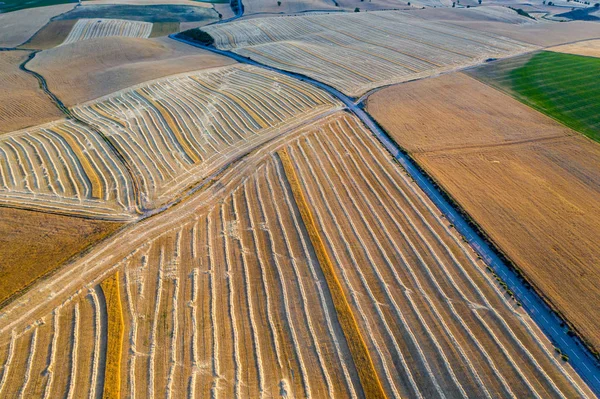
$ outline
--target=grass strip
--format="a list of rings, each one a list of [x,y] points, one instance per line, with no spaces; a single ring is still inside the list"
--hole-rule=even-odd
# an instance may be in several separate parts
[[[102,282],[101,287],[105,298],[107,311],[108,325],[108,329],[106,351],[105,377],[104,382],[103,399],[107,399],[120,398],[122,345],[124,336],[124,323],[120,293],[119,282],[119,272],[117,272]]]
[[[304,195],[292,162],[286,150],[282,149],[277,153],[282,163],[286,177],[290,185],[293,196],[307,231],[332,297],[338,320],[343,331],[357,371],[366,399],[377,398],[386,398],[383,388],[379,379],[365,342],[361,334],[357,323],[342,287],[335,273],[334,266],[327,252],[324,244],[320,236],[314,219]]]

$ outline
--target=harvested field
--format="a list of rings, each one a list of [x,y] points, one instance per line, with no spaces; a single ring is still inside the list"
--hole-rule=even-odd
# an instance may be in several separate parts
[[[64,45],[80,41],[97,38],[112,37],[125,37],[148,38],[152,30],[152,23],[115,19],[79,19],[65,40],[62,44]]]
[[[574,21],[572,22],[552,22],[544,20],[538,23],[518,25],[492,21],[452,21],[453,24],[488,34],[500,35],[508,37],[512,39],[535,45],[544,47],[549,46],[554,46],[569,42],[600,38],[600,24],[593,22]]]
[[[462,8],[428,8],[424,10],[414,10],[409,13],[415,16],[429,20],[455,22],[473,21],[482,22],[501,22],[506,24],[508,32],[510,25],[532,24],[540,23],[533,19],[520,15],[516,11],[504,6],[486,6],[484,7]],[[513,5],[519,9],[522,5]]]
[[[176,74],[227,65],[234,63],[231,59],[202,51],[166,38],[154,39],[144,39],[115,37],[110,40],[96,39],[59,47],[39,53],[27,66],[33,70],[41,74],[46,78],[49,88],[68,106],[74,106],[144,82]],[[68,67],[69,73],[63,73]]]
[[[64,21],[53,21],[49,23],[41,29],[30,39],[19,48],[42,50],[53,48],[63,43],[77,22],[77,20],[68,20]]]
[[[61,118],[63,114],[40,88],[37,80],[32,76],[19,69],[20,64],[27,60],[30,54],[26,51],[6,51],[0,53],[0,108],[0,134],[47,122]]]
[[[400,146],[404,147],[429,174],[447,191],[485,232],[502,252],[520,268],[529,280],[576,328],[596,348],[600,348],[600,338],[597,327],[600,322],[600,312],[596,305],[600,300],[600,295],[594,283],[600,276],[596,260],[600,253],[600,246],[595,238],[600,232],[598,218],[600,207],[600,178],[596,166],[600,161],[600,150],[597,144],[507,96],[465,75],[448,75],[437,79],[411,83],[382,90],[369,98],[368,110]]]
[[[0,47],[15,47],[25,42],[50,21],[50,19],[58,15],[66,12],[74,8],[76,4],[72,3],[70,4],[65,4],[39,8],[22,10],[4,14],[0,14]]]
[[[27,295],[27,311],[16,303],[4,309],[4,322],[0,327],[0,359],[11,370],[5,390],[19,389],[27,379],[27,357],[33,333],[40,342],[53,342],[51,329],[40,330],[56,318],[59,332],[54,349],[95,365],[93,329],[84,338],[81,326],[94,323],[94,285],[119,270],[125,324],[125,343],[121,394],[130,397],[364,397],[363,384],[349,348],[338,308],[334,303],[322,260],[325,251],[359,328],[387,397],[509,397],[592,397],[587,388],[555,352],[528,317],[510,299],[424,195],[356,119],[340,111],[274,141],[240,161],[236,168],[223,173],[218,181],[183,204],[136,225],[97,248],[70,269],[81,271],[79,281],[72,281],[72,270],[64,269],[49,282]],[[53,367],[51,393],[84,392],[92,367],[82,371],[72,360],[63,368]],[[283,147],[291,159],[285,167],[275,153]],[[315,233],[323,241],[319,256],[313,246]],[[56,358],[50,356],[40,365],[33,363],[32,371],[45,366]],[[314,218],[312,227],[305,225],[307,208]],[[290,167],[295,170],[296,182],[288,180]],[[299,189],[307,202],[298,208]],[[78,337],[77,345],[63,337]]]
[[[556,52],[565,53],[584,56],[596,57],[600,57],[600,40],[590,40],[588,41],[584,41],[571,44],[563,45],[558,46],[549,48],[548,50]]]
[[[0,137],[0,203],[15,207],[20,207],[57,213],[116,220],[130,220],[137,209],[136,200],[133,184],[125,167],[111,148],[91,127],[71,120],[64,120],[28,129],[10,133]]]
[[[590,83],[591,77],[600,75],[600,59],[595,57],[587,57],[576,55],[553,52],[540,52],[533,55],[517,57],[483,66],[470,72],[470,75],[512,95],[526,104],[595,140],[600,142],[600,86]]]
[[[213,173],[232,159],[301,122],[308,120],[340,106],[331,96],[308,85],[278,74],[249,66],[230,66],[188,74],[174,76],[126,90],[78,107],[73,110],[78,116],[108,133],[120,152],[131,161],[134,175],[138,177],[144,206],[152,208],[162,205],[188,187]]]
[[[337,15],[317,15],[245,20],[226,24],[208,26],[203,29],[214,37],[216,46],[272,66],[306,75],[331,85],[349,95],[357,97],[370,89],[384,85],[429,76],[436,73],[478,63],[490,57],[501,57],[532,50],[531,46],[509,39],[492,35],[482,35],[478,32],[439,23],[422,20],[405,13],[388,11]]]
[[[114,231],[121,226],[121,223],[97,221],[10,208],[0,208],[0,303],[4,302],[13,294],[23,289],[40,277],[60,266],[67,260]]]
[[[110,399],[120,397],[121,387],[121,361],[123,357],[122,349],[124,337],[124,328],[123,307],[120,290],[120,278],[118,270],[115,274],[103,281],[100,285],[106,306],[107,319],[106,324],[106,338],[107,342],[106,347],[105,361],[103,398]]]
[[[17,0],[4,0],[0,5],[0,13],[7,13],[16,11],[28,8],[32,8],[52,6],[59,4],[70,3],[76,3],[76,0],[31,0],[27,1]]]

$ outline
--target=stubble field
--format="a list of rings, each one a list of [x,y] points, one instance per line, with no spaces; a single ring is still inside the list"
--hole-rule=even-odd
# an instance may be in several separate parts
[[[439,78],[388,88],[369,98],[368,110],[397,142],[445,189],[485,232],[491,239],[524,273],[528,279],[582,334],[592,345],[599,347],[600,338],[595,327],[600,319],[595,305],[600,299],[594,284],[600,273],[594,260],[600,249],[593,237],[600,233],[598,220],[600,176],[594,166],[600,161],[600,151],[597,144],[520,103],[508,96],[464,75],[449,75]]]
[[[59,271],[50,282],[3,310],[4,325],[0,329],[0,362],[6,366],[0,393],[45,392],[75,397],[92,393],[106,382],[101,360],[110,357],[100,338],[108,327],[102,288],[97,285],[117,272],[125,329],[120,366],[121,394],[131,397],[184,396],[235,397],[307,396],[364,397],[361,375],[367,364],[355,363],[334,295],[314,245],[314,236],[320,236],[367,347],[379,382],[388,397],[451,395],[469,397],[528,396],[551,397],[585,397],[591,394],[566,363],[560,360],[535,326],[494,281],[493,277],[416,186],[357,120],[345,113],[337,113],[277,140],[244,158],[235,170],[225,171],[218,181],[186,203],[120,233],[77,262]],[[68,281],[71,269],[83,270],[78,281]],[[285,149],[291,163],[282,165],[280,150]],[[66,362],[57,362],[57,353],[68,353]],[[301,194],[309,207],[298,208]],[[316,224],[306,225],[307,210]],[[290,166],[298,178],[294,184],[290,179]]]
[[[262,63],[286,70],[303,74],[328,84],[351,96],[358,96],[372,88],[428,76],[441,72],[478,63],[490,57],[498,58],[532,50],[533,46],[503,37],[478,32],[441,23],[422,20],[400,12],[390,11],[333,15],[318,15],[272,18],[260,18],[234,22],[229,24],[206,26],[204,30],[214,37],[216,47],[234,52]]]

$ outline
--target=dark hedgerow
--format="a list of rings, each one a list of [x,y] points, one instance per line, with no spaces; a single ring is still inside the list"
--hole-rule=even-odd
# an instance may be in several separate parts
[[[214,39],[211,35],[204,31],[198,28],[187,30],[178,34],[180,37],[197,42],[204,45],[209,46],[214,43]]]

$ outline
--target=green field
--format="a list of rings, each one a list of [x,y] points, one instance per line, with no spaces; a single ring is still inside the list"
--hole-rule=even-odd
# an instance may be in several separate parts
[[[0,0],[0,13],[5,13],[29,8],[49,6],[53,5],[69,3],[76,3],[78,0],[28,0],[24,1],[22,0]]]
[[[535,54],[517,57],[492,63],[469,72],[470,75],[510,94],[524,103],[546,114],[567,126],[582,133],[595,140],[600,142],[600,83],[597,78],[600,74],[600,58],[582,56],[552,52],[544,51]]]

